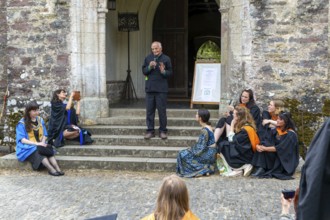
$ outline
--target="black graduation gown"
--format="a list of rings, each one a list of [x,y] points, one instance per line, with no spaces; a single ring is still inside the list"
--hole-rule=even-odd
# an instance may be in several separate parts
[[[272,144],[272,134],[271,132],[272,128],[267,124],[263,126],[262,123],[261,123],[259,128],[258,130],[258,134],[260,141],[261,144],[267,146],[271,146]],[[271,119],[271,116],[269,112],[267,111],[263,111],[262,113],[262,117],[261,121],[265,119]]]
[[[262,121],[260,113],[260,110],[258,106],[254,104],[255,105],[249,106],[247,105],[248,110],[249,108],[250,113],[252,116],[255,122],[257,129],[258,131],[262,125]],[[226,123],[230,125],[232,120],[233,120],[233,112],[231,111],[229,116],[226,119]]]
[[[275,128],[271,129],[272,141],[269,146],[275,146],[277,152],[255,152],[254,157],[253,155],[252,165],[257,167],[261,167],[265,169],[266,173],[258,177],[270,178],[274,177],[283,180],[292,179],[292,175],[294,174],[295,170],[299,163],[299,153],[298,140],[297,136],[295,132],[290,130],[285,134],[280,136],[277,134],[277,130]]]
[[[226,140],[224,140],[217,144],[218,150],[219,153],[223,154],[228,164],[233,168],[238,168],[244,165],[245,164],[251,164],[251,161],[253,157],[253,152],[250,140],[248,136],[248,134],[245,129],[242,129],[241,131],[235,134],[233,138],[233,142],[230,142]]]
[[[53,145],[56,147],[60,147],[64,145],[64,139],[62,135],[62,133],[66,125],[66,119],[67,121],[66,112],[66,105],[62,103],[64,102],[59,101],[57,102],[52,102],[51,105],[51,113],[48,128],[48,143]]]
[[[311,143],[308,151],[306,157],[305,163],[302,170],[300,182],[300,189],[299,198],[297,219],[300,220],[311,220],[309,219],[325,220],[330,218],[330,117],[325,122],[321,128],[316,134],[313,139]]]

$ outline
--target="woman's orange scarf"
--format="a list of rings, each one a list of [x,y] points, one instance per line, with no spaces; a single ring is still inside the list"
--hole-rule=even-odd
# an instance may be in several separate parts
[[[276,121],[278,117],[279,116],[272,112],[269,113],[271,117],[271,121],[272,120]]]
[[[283,131],[282,130],[282,129],[278,127],[276,128],[278,135],[280,135],[281,136],[287,134],[287,130]],[[290,130],[292,129],[287,129]]]
[[[254,128],[248,125],[246,125],[242,127],[247,131],[248,134],[248,138],[249,137],[252,148],[253,151],[256,152],[256,145],[260,144],[260,141],[258,136]]]

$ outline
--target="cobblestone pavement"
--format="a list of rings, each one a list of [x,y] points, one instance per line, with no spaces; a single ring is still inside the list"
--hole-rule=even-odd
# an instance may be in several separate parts
[[[152,212],[155,206],[157,194],[163,178],[171,173],[114,172],[116,171],[70,170],[66,171],[66,175],[62,177],[55,177],[48,175],[45,170],[41,172],[10,170],[0,170],[0,219],[34,219],[85,219],[118,213],[118,220],[138,220],[142,217]],[[285,188],[294,189],[299,185],[299,173],[294,180],[283,181],[274,179],[256,179],[240,177],[231,178],[221,177],[217,175],[191,179],[185,179],[190,193],[190,205],[193,212],[203,220],[240,219],[278,219],[281,210],[280,199],[280,191]]]

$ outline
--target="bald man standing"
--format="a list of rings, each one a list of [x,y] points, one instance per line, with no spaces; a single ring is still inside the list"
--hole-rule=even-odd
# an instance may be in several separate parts
[[[151,48],[152,52],[145,59],[142,68],[143,73],[145,76],[146,107],[146,120],[147,130],[144,138],[149,139],[155,136],[154,122],[155,114],[155,110],[157,109],[159,117],[159,137],[162,139],[167,139],[167,121],[166,108],[167,102],[168,84],[167,79],[172,73],[172,68],[171,61],[169,57],[162,53],[162,46],[160,42],[155,41],[151,44]]]

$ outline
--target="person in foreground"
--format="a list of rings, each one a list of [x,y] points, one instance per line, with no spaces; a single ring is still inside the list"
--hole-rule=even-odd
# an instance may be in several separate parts
[[[171,61],[169,57],[162,53],[162,46],[160,42],[154,41],[151,46],[152,53],[145,58],[144,63],[142,67],[142,71],[145,77],[146,106],[146,120],[147,130],[144,138],[149,139],[155,136],[154,123],[155,113],[156,108],[159,116],[159,136],[162,140],[167,138],[167,122],[166,107],[167,103],[168,83],[167,79],[172,73],[172,66]]]
[[[39,105],[34,101],[27,103],[25,110],[24,117],[18,123],[16,127],[16,155],[19,161],[28,161],[32,164],[32,168],[36,170],[40,169],[43,164],[48,170],[50,175],[55,176],[60,176],[65,174],[62,172],[54,156],[55,153],[52,147],[46,143],[47,136],[47,132],[45,124],[43,119],[39,115]]]
[[[278,117],[276,128],[272,129],[271,132],[272,141],[268,144],[270,145],[262,144],[256,146],[257,151],[253,157],[252,164],[256,167],[256,171],[252,175],[253,177],[266,178],[272,178],[272,177],[284,180],[292,179],[292,177],[299,162],[299,154],[298,139],[297,135],[295,131],[295,126],[293,121],[289,112],[281,112]]]
[[[313,139],[311,143],[308,151],[306,155],[305,163],[302,169],[299,188],[300,189],[298,206],[297,219],[302,220],[318,219],[319,220],[328,220],[330,217],[330,204],[329,200],[330,196],[330,125],[330,118],[328,118],[316,134]]]
[[[171,175],[164,178],[163,183],[161,187],[158,195],[156,207],[155,212],[141,219],[142,220],[199,220],[199,218],[192,213],[189,207],[189,199],[188,190],[186,185],[184,181],[179,177],[175,175]]]
[[[294,206],[294,212],[296,213],[298,212],[298,208],[299,192],[299,188],[297,188],[295,192],[295,194],[293,198],[288,198],[286,199],[283,194],[282,192],[281,197],[281,201],[282,209],[280,217],[280,220],[294,220],[296,215],[295,214],[293,215],[290,214],[290,209],[292,202]]]
[[[243,175],[245,176],[249,176],[253,168],[251,164],[256,145],[260,143],[256,131],[256,126],[251,114],[247,108],[242,106],[236,106],[233,115],[233,119],[231,123],[230,130],[228,137],[228,141],[224,140],[217,144],[219,154],[217,154],[218,160],[222,160],[225,167],[225,172],[221,173],[222,168],[218,167],[221,175],[230,177]]]
[[[216,149],[214,145],[215,143],[213,132],[209,121],[210,117],[209,111],[205,109],[199,109],[196,115],[196,121],[198,121],[202,129],[198,140],[196,144],[190,148],[182,150],[178,153],[177,159],[176,172],[179,176],[184,177],[194,177],[206,175],[213,174],[215,169],[215,159]]]

